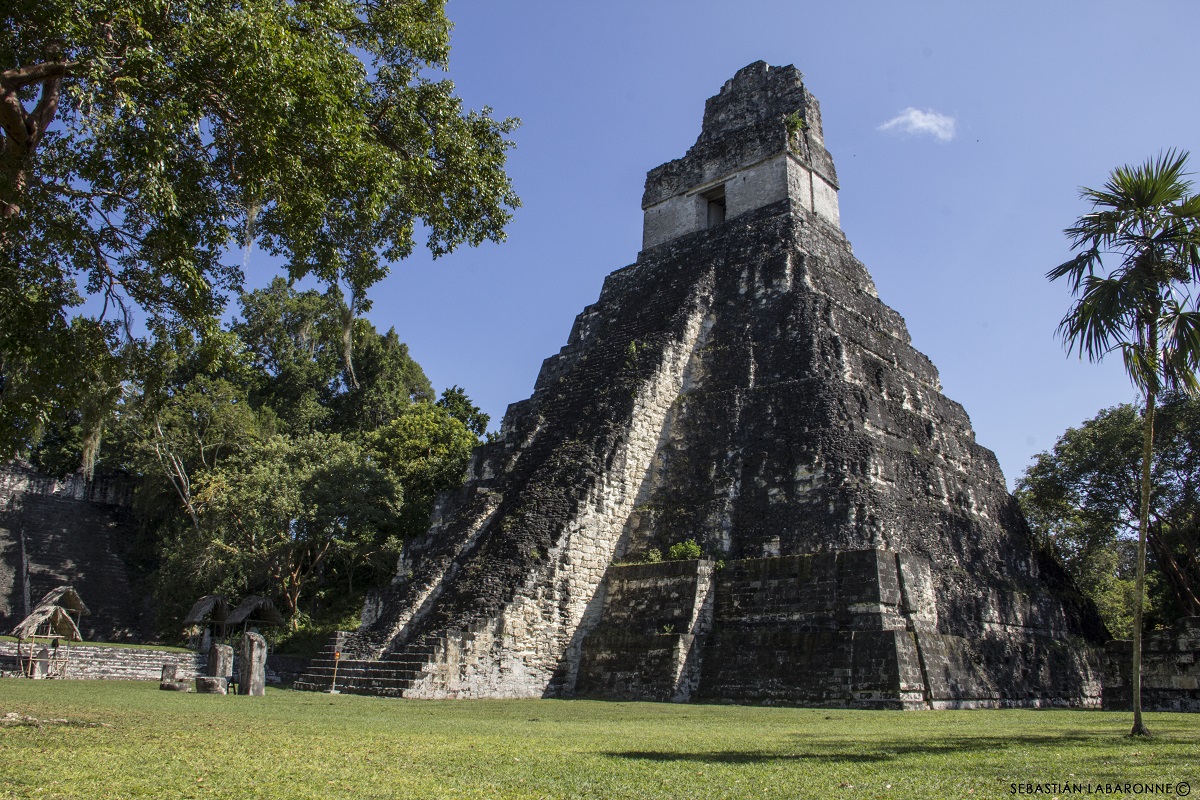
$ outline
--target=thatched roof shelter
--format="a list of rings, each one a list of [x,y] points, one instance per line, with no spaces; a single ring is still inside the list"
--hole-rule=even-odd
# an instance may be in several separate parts
[[[220,625],[226,622],[229,615],[229,604],[224,596],[217,594],[202,596],[194,605],[182,623],[183,627],[196,626],[203,626],[211,623]]]
[[[285,627],[286,622],[271,600],[258,596],[251,596],[244,599],[225,620],[225,624],[231,628],[238,625],[255,623],[261,625]]]
[[[69,584],[55,588],[45,595],[37,604],[35,608],[57,606],[76,614],[77,618],[91,614],[90,610],[85,605],[77,592]]]
[[[39,604],[32,613],[13,629],[12,634],[20,639],[31,639],[35,636],[47,637],[56,636],[72,641],[82,641],[81,636],[75,622],[63,606]]]

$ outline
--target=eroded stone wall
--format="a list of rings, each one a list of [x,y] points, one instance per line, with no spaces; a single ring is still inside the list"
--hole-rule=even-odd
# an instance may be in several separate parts
[[[122,553],[133,535],[134,523],[129,507],[131,487],[120,479],[99,479],[88,483],[78,474],[62,479],[42,475],[26,465],[10,462],[0,467],[0,632],[8,633],[46,593],[64,584],[74,586],[92,613],[79,621],[82,635],[90,641],[144,641],[151,633],[151,616],[146,600],[133,592]]]
[[[1148,633],[1143,637],[1142,670],[1142,702],[1144,710],[1200,712],[1200,617],[1183,617],[1173,627]],[[1131,686],[1132,642],[1128,640],[1115,640],[1107,643],[1104,652],[1103,707],[1107,710],[1130,710],[1132,705]]]

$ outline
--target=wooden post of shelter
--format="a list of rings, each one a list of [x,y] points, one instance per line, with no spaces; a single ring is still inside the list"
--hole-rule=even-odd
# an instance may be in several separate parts
[[[66,643],[82,640],[79,630],[79,619],[90,612],[75,590],[69,586],[61,586],[48,593],[25,619],[13,629],[13,633],[18,639],[18,659],[24,676],[32,678],[62,678],[66,676],[69,662],[69,648]],[[28,653],[23,653],[23,646],[27,643],[29,648]]]
[[[219,594],[210,594],[202,597],[197,600],[181,624],[190,640],[204,631],[208,632],[214,641],[223,641],[226,634],[226,621],[229,614],[229,605],[225,597]],[[204,651],[201,645],[198,649]]]

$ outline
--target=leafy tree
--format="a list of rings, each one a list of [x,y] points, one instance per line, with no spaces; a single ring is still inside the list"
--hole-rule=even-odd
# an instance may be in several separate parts
[[[121,382],[126,370],[125,358],[109,347],[115,340],[112,325],[82,318],[45,320],[37,317],[29,325],[46,324],[44,328],[26,327],[26,318],[7,323],[7,319],[30,294],[39,294],[36,277],[24,285],[19,279],[10,280],[0,262],[0,460],[31,453],[47,433],[51,435],[51,449],[57,444],[59,450],[48,466],[56,473],[70,472],[82,466],[89,479],[100,449],[101,425],[120,399]],[[73,462],[68,466],[56,460],[69,455],[62,447],[73,447]],[[58,398],[57,403],[46,402],[50,396]]]
[[[403,490],[405,502],[400,512],[401,530],[404,536],[418,535],[427,527],[437,493],[461,486],[473,447],[479,442],[477,436],[445,409],[429,403],[415,403],[396,419],[366,436],[366,446],[379,465],[395,474]]]
[[[336,318],[336,299],[330,292],[296,291],[284,278],[275,278],[268,287],[241,296],[242,318],[235,321],[232,331],[239,339],[254,362],[255,370],[250,390],[255,406],[271,408],[288,432],[305,433],[328,428],[332,412],[330,401],[340,387],[341,371],[338,324]]]
[[[1053,549],[1081,587],[1095,602],[1109,630],[1122,639],[1132,636],[1136,564],[1136,544],[1139,518],[1143,420],[1135,406],[1123,405],[1105,410],[1062,435],[1051,452],[1040,453],[1018,482],[1016,494],[1036,535]],[[1200,537],[1200,401],[1172,395],[1156,410],[1148,534],[1150,599],[1147,622],[1170,624],[1176,617],[1200,614],[1200,562],[1197,555]]]
[[[358,447],[336,435],[316,433],[296,438],[277,436],[228,460],[223,467],[206,473],[199,494],[205,499],[200,528],[204,547],[197,552],[197,570],[210,585],[223,585],[239,594],[258,589],[282,598],[282,608],[295,620],[303,594],[321,577],[328,562],[336,558],[368,553],[396,542],[397,522],[403,492],[395,476],[365,457]]]
[[[0,8],[5,35],[0,44],[0,451],[9,454],[31,446],[56,404],[77,409],[87,398],[86,374],[101,368],[133,330],[137,311],[154,338],[188,328],[205,335],[216,330],[226,296],[241,290],[241,269],[227,256],[230,245],[258,245],[283,260],[292,279],[311,274],[339,290],[342,342],[352,340],[355,316],[369,309],[366,291],[414,247],[418,225],[435,257],[467,244],[499,239],[517,201],[503,167],[515,122],[464,111],[450,81],[433,77],[448,64],[450,32],[442,0],[324,0],[315,4],[273,0],[181,0],[168,4],[145,0],[14,0]],[[100,311],[76,314],[89,295]],[[355,382],[348,346],[341,353]]]
[[[289,432],[301,433],[319,430],[348,433],[369,431],[398,417],[412,401],[432,397],[432,389],[423,371],[393,330],[381,336],[366,319],[354,320],[349,357],[343,354],[342,299],[336,288],[323,293],[312,290],[298,291],[282,278],[275,278],[268,287],[242,296],[242,317],[231,328],[244,345],[256,368],[251,396],[256,406],[271,408]],[[351,377],[350,363],[357,364],[356,376]]]
[[[1133,687],[1134,735],[1148,735],[1141,709],[1141,650],[1146,550],[1149,520],[1155,400],[1166,390],[1196,391],[1200,386],[1195,375],[1200,357],[1200,314],[1190,293],[1200,281],[1200,196],[1190,194],[1191,183],[1184,178],[1188,154],[1171,151],[1140,166],[1122,166],[1113,171],[1103,190],[1082,188],[1081,195],[1094,209],[1065,231],[1080,254],[1047,273],[1051,280],[1066,278],[1077,301],[1060,323],[1059,330],[1067,347],[1094,361],[1119,350],[1132,383],[1145,395],[1144,425],[1140,487],[1137,574],[1134,601],[1132,683]]]
[[[192,488],[196,474],[216,469],[223,458],[243,450],[271,433],[272,421],[263,419],[251,408],[245,388],[251,374],[237,338],[221,331],[198,343],[188,332],[180,332],[171,343],[163,339],[151,345],[130,347],[134,378],[127,386],[124,399],[116,411],[115,429],[124,437],[126,469],[142,477],[143,485],[138,498],[142,513],[156,524],[164,524],[173,511],[152,497],[161,490],[175,497],[194,528],[198,525],[199,508]]]
[[[371,431],[399,417],[412,402],[433,400],[433,389],[421,367],[410,356],[408,346],[400,340],[393,327],[384,334],[379,334],[369,322],[360,319],[356,323],[353,353],[357,369],[357,388],[347,390],[336,397],[333,404],[336,428],[343,433]]]
[[[440,398],[437,402],[438,406],[444,408],[452,416],[460,421],[473,433],[478,437],[484,436],[491,417],[482,412],[480,408],[472,403],[465,390],[455,385],[454,387],[444,390]]]

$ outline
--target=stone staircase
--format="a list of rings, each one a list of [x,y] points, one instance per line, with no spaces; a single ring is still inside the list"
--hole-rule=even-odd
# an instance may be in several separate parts
[[[425,676],[442,642],[435,637],[426,637],[413,643],[400,652],[386,654],[380,659],[335,658],[335,654],[350,645],[354,634],[340,631],[334,634],[318,656],[312,660],[302,676],[294,683],[293,688],[299,690],[328,692],[334,685],[335,663],[336,667],[336,689],[341,693],[397,697],[404,697],[404,692]]]

